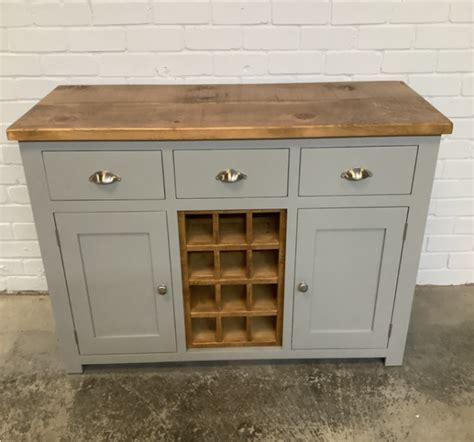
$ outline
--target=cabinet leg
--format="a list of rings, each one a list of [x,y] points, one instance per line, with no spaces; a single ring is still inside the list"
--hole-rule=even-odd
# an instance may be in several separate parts
[[[64,359],[64,365],[66,373],[71,374],[82,374],[83,372],[83,365],[79,363],[78,359],[72,360],[68,360]]]
[[[403,364],[403,360],[404,352],[399,352],[395,351],[390,353],[389,353],[385,359],[385,366],[400,366]]]

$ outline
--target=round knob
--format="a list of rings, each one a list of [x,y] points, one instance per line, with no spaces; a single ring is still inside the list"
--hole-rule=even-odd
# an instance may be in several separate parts
[[[304,282],[300,282],[298,285],[298,290],[303,293],[308,291],[308,284]]]
[[[160,284],[162,285],[159,285],[157,289],[158,293],[158,294],[162,295],[166,295],[167,293],[167,286],[164,284]]]

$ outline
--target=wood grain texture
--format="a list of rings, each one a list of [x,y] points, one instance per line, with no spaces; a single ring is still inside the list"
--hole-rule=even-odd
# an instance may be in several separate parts
[[[415,135],[438,135],[452,133],[452,123],[403,82],[388,81],[384,82],[351,82],[239,85],[127,85],[59,86],[7,129],[8,139],[23,141],[89,140],[202,140],[300,138]]]

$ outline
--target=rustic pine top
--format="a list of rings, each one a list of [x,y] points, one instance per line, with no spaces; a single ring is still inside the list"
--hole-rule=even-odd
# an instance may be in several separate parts
[[[438,135],[452,133],[452,123],[425,100],[402,82],[341,82],[335,83],[236,85],[128,85],[59,86],[6,130],[10,140],[29,141],[83,140],[190,140],[302,138],[370,136]]]

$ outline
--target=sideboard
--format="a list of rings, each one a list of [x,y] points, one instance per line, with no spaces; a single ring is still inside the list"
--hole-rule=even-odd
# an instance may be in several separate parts
[[[386,366],[402,364],[417,271],[441,134],[451,134],[453,124],[401,81],[305,84],[150,86],[59,86],[8,129],[8,138],[19,141],[59,339],[67,372],[80,373],[85,365],[177,361],[313,358],[384,358]]]

